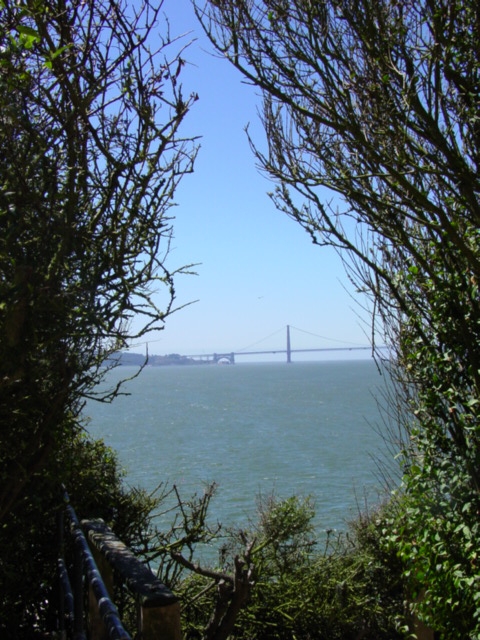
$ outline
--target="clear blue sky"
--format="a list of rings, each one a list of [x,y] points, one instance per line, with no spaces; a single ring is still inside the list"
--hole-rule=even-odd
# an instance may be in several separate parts
[[[197,92],[199,97],[185,123],[184,133],[202,136],[194,175],[185,177],[176,195],[174,238],[168,264],[172,267],[197,262],[197,276],[181,276],[176,280],[177,304],[199,301],[168,317],[165,330],[151,336],[149,343],[150,354],[178,353],[187,354],[236,351],[255,344],[258,349],[285,348],[285,328],[287,324],[329,339],[324,340],[292,330],[292,348],[342,346],[346,343],[366,345],[365,328],[357,317],[360,310],[347,291],[348,282],[338,257],[331,249],[314,247],[304,230],[281,212],[276,211],[267,194],[273,185],[257,171],[244,129],[247,123],[258,141],[263,141],[263,131],[258,120],[259,91],[242,82],[242,77],[227,61],[218,59],[197,23],[189,0],[165,0],[163,8],[169,19],[172,35],[186,33],[185,42],[196,38],[184,55],[189,63],[181,75],[184,93]]]

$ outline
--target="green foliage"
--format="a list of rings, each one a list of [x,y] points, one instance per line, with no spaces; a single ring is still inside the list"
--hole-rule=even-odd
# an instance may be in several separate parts
[[[273,495],[259,499],[258,504],[259,522],[250,535],[255,541],[252,552],[258,570],[261,575],[272,576],[286,576],[294,572],[300,571],[309,561],[313,550],[316,544],[314,528],[312,524],[312,520],[315,514],[312,501],[308,498],[302,499],[296,496],[280,500]]]
[[[397,630],[404,596],[400,564],[394,553],[384,550],[381,540],[383,516],[380,511],[351,523],[347,536],[328,531],[323,542],[315,539],[312,524],[313,511],[311,501],[293,497],[282,501],[270,498],[260,506],[260,521],[255,533],[258,537],[259,558],[252,551],[258,575],[256,585],[249,606],[239,615],[235,638],[300,638],[337,639],[357,638],[360,634],[373,639],[401,637]]]
[[[462,255],[450,241],[444,240],[441,246],[430,242],[426,248],[437,272],[434,278],[415,273],[415,281],[406,282],[411,298],[428,305],[431,321],[427,324],[418,314],[403,323],[400,337],[399,360],[406,373],[400,392],[405,402],[413,408],[414,417],[408,426],[409,440],[404,451],[404,462],[408,470],[405,477],[397,532],[390,536],[405,564],[413,593],[422,591],[423,596],[420,602],[414,607],[420,618],[448,639],[480,637],[480,573],[477,560],[477,551],[479,547],[480,479],[478,462],[480,458],[479,395],[477,353],[480,342],[480,312],[475,272],[468,255]],[[478,233],[464,219],[465,240],[474,255],[478,255]]]
[[[237,614],[235,624],[228,637],[247,639],[292,639],[345,640],[361,637],[390,640],[402,637],[400,629],[407,623],[402,617],[405,594],[400,561],[395,550],[389,549],[383,543],[385,524],[390,516],[389,509],[383,508],[352,522],[347,536],[329,531],[321,540],[316,537],[312,522],[314,512],[311,500],[294,496],[282,500],[272,495],[258,499],[258,519],[247,529],[224,532],[219,556],[220,566],[215,569],[206,569],[192,564],[188,575],[177,583],[176,590],[182,599],[183,626],[186,638],[209,638],[224,636],[205,633],[211,623],[212,612],[218,610],[220,585],[234,569],[236,558],[244,558],[250,565],[253,580],[249,598]]]
[[[440,472],[426,465],[411,469],[405,481],[412,485],[406,487],[397,516],[391,523],[391,527],[386,533],[386,539],[392,551],[396,551],[403,564],[411,598],[411,610],[429,626],[436,629],[443,639],[479,638],[480,586],[480,573],[478,565],[478,551],[480,542],[478,514],[478,504],[463,501],[464,496],[473,497],[468,485],[468,476],[459,474],[461,463],[449,465],[445,464]],[[450,478],[447,486],[442,476]],[[434,477],[428,477],[429,471]]]

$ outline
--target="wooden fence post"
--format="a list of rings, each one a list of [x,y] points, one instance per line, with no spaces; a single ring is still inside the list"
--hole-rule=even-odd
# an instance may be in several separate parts
[[[181,640],[180,612],[180,606],[179,602],[173,603],[167,606],[148,606],[147,602],[139,604],[139,632],[141,640],[151,640],[155,639],[162,640]]]

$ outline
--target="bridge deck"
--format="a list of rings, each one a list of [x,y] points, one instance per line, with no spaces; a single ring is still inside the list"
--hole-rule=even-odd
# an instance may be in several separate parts
[[[291,349],[290,350],[284,349],[264,350],[250,351],[228,352],[221,352],[209,354],[196,354],[184,356],[190,358],[196,358],[200,359],[205,358],[219,358],[223,357],[227,358],[233,355],[235,358],[240,356],[255,355],[281,354],[296,353],[321,352],[344,351],[352,351],[367,350],[371,349],[371,346],[362,346],[358,347],[329,347],[319,348]]]

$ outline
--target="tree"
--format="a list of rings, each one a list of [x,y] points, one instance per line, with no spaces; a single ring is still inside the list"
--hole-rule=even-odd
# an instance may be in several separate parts
[[[391,537],[399,547],[413,590],[425,588],[423,602],[416,607],[425,620],[449,638],[480,637],[478,564],[480,495],[480,428],[478,416],[480,383],[480,309],[478,287],[480,272],[480,128],[477,109],[480,92],[480,9],[475,1],[420,0],[414,3],[391,0],[325,0],[319,3],[308,0],[212,0],[196,4],[197,14],[214,46],[253,84],[261,89],[263,98],[262,120],[266,136],[266,148],[249,139],[260,168],[277,184],[272,197],[276,205],[305,228],[314,244],[335,246],[342,255],[353,283],[370,297],[372,308],[372,336],[381,335],[389,349],[391,371],[397,384],[396,400],[407,436],[404,446],[404,499],[399,526],[392,525]]]
[[[170,212],[176,187],[182,177],[192,171],[196,152],[195,140],[182,137],[180,128],[196,96],[184,97],[180,83],[184,46],[172,39],[166,22],[164,38],[156,33],[162,2],[125,3],[121,0],[14,2],[0,1],[0,145],[2,160],[0,171],[0,415],[2,427],[0,439],[0,521],[4,521],[26,493],[29,482],[54,459],[67,434],[79,429],[78,419],[85,397],[91,395],[104,373],[106,358],[136,339],[163,327],[165,319],[174,309],[174,276],[187,268],[169,270],[166,260],[172,229]],[[110,400],[119,389],[110,389],[100,399]]]

